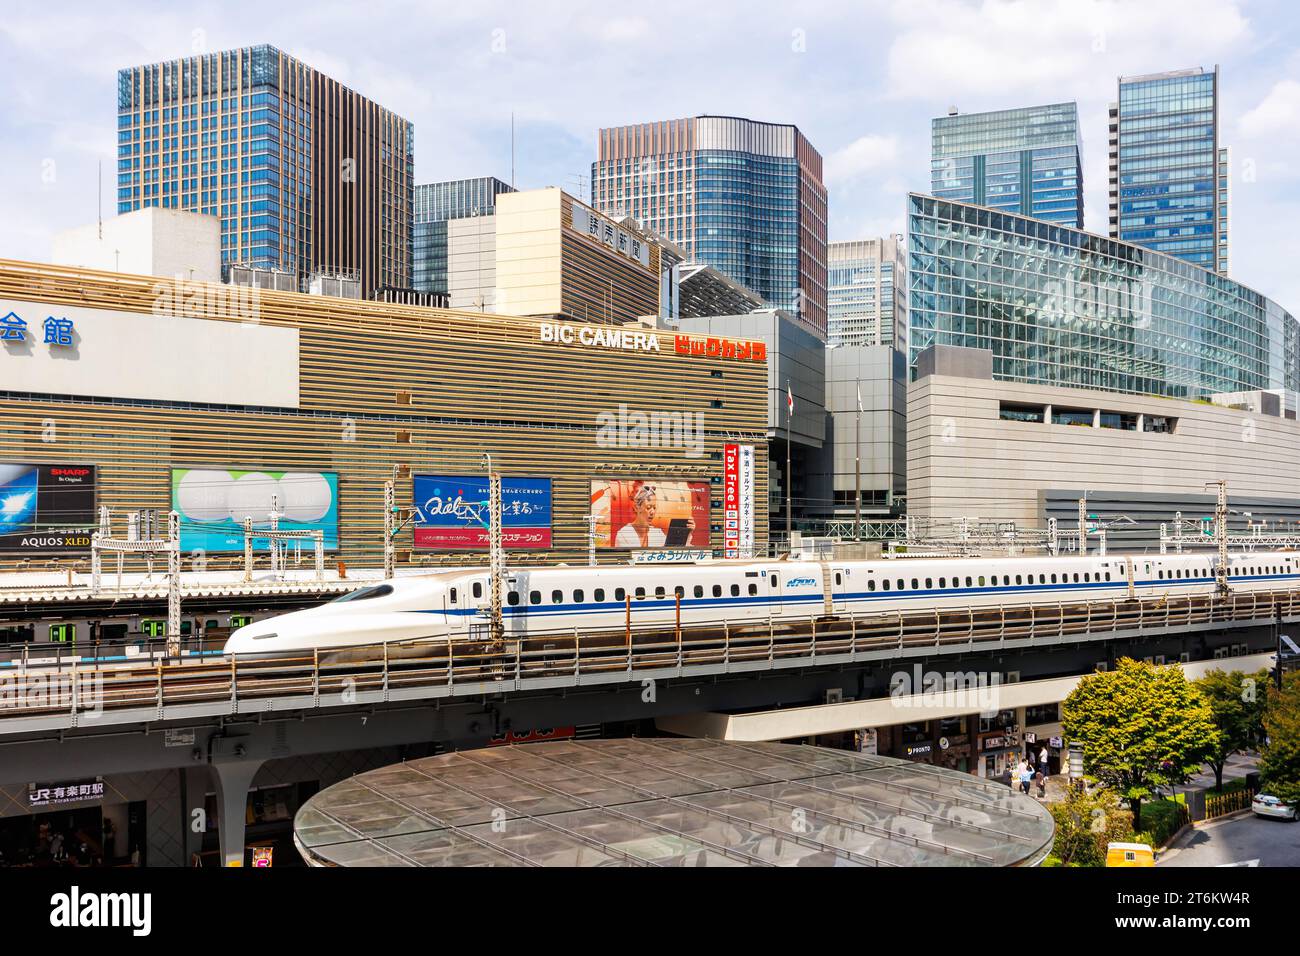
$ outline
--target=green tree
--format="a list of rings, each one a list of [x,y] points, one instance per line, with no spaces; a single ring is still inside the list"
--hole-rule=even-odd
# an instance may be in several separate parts
[[[1053,855],[1064,865],[1087,866],[1104,866],[1108,844],[1112,842],[1133,842],[1137,840],[1130,817],[1118,805],[1118,798],[1114,792],[1101,788],[1088,793],[1082,790],[1071,788],[1066,793],[1063,800],[1051,802],[1048,807],[1056,825]]]
[[[1175,782],[1198,770],[1219,742],[1209,703],[1197,688],[1188,682],[1180,667],[1158,667],[1127,658],[1120,660],[1115,670],[1085,676],[1062,704],[1062,724],[1070,742],[1083,744],[1084,772],[1113,789],[1131,805],[1134,830],[1141,830],[1141,800],[1152,793],[1154,786]]]
[[[1215,668],[1193,683],[1208,701],[1215,726],[1219,730],[1218,742],[1206,758],[1214,771],[1216,779],[1215,789],[1222,791],[1224,766],[1231,755],[1244,749],[1261,736],[1268,689],[1268,673],[1265,669],[1249,675],[1240,671],[1228,672]]]
[[[1260,768],[1263,785],[1267,791],[1290,803],[1300,800],[1300,671],[1291,671],[1284,674],[1282,691],[1270,686],[1264,721],[1267,740],[1261,752]]]

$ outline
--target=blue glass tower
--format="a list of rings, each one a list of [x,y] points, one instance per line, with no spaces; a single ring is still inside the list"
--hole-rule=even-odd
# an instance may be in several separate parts
[[[592,204],[606,213],[628,215],[779,308],[787,309],[823,336],[827,329],[827,192],[822,179],[822,157],[796,127],[721,116],[704,116],[599,130],[599,154],[592,170]]]
[[[932,192],[936,197],[979,205],[1046,220],[1073,228],[1083,228],[1083,179],[1077,103],[1069,102],[1041,106],[961,115],[955,111],[932,120]]]
[[[1226,150],[1219,142],[1217,111],[1218,69],[1210,71],[1200,68],[1118,79],[1118,102],[1111,107],[1110,178],[1110,232],[1113,237],[1172,255],[1210,270],[1228,272]]]
[[[418,291],[437,294],[448,294],[447,262],[448,248],[447,220],[476,216],[489,216],[495,214],[495,199],[500,193],[516,191],[512,186],[494,177],[480,177],[472,179],[448,181],[416,186],[413,231],[413,287]]]

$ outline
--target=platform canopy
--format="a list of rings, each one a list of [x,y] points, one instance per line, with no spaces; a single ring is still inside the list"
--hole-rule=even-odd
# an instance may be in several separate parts
[[[296,845],[310,865],[327,866],[1012,866],[1038,864],[1051,849],[1055,828],[1049,812],[1034,799],[968,774],[897,759],[808,746],[770,743],[735,743],[679,738],[630,739],[549,742],[465,751],[414,760],[361,774],[322,790],[300,809],[294,823]]]

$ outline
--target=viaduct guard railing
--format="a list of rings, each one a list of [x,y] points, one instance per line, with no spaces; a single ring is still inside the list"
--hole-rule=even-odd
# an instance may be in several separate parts
[[[1091,635],[1213,626],[1251,626],[1278,620],[1300,620],[1300,590],[1137,600],[846,615],[790,621],[641,630],[634,627],[500,641],[439,638],[258,659],[187,657],[165,660],[149,647],[116,663],[89,663],[80,659],[19,657],[0,670],[0,732],[18,732],[19,719],[63,714],[75,726],[114,711],[130,711],[151,722],[195,713],[231,714],[342,706],[367,702],[496,693],[531,687],[556,687],[724,671],[750,671],[841,662],[899,652],[990,648],[1087,639]]]

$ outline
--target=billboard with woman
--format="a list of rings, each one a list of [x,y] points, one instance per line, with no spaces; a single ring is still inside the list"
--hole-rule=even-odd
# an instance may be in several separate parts
[[[706,481],[669,481],[654,479],[592,479],[591,484],[591,512],[594,517],[597,547],[634,549],[679,548],[706,549],[710,548],[710,483]]]

